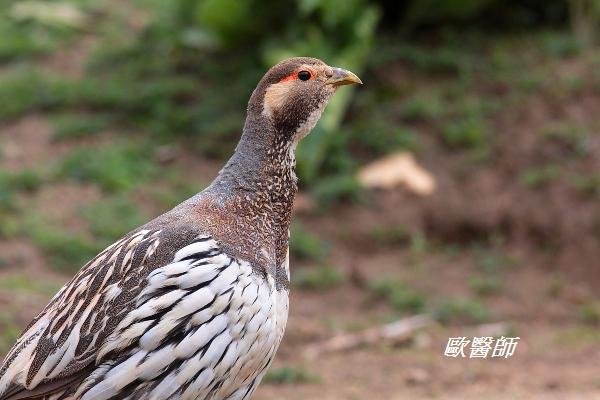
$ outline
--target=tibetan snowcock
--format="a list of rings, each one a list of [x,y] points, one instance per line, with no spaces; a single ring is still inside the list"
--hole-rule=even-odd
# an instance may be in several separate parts
[[[233,155],[209,187],[166,213],[127,234],[92,259],[54,297],[24,331],[0,367],[0,400],[31,399],[105,400],[110,399],[184,399],[213,400],[250,398],[271,363],[284,333],[288,312],[289,270],[289,229],[293,203],[297,190],[295,171],[295,147],[312,130],[326,105],[340,85],[362,83],[356,75],[313,58],[291,58],[277,64],[261,79],[250,98],[243,133]]]

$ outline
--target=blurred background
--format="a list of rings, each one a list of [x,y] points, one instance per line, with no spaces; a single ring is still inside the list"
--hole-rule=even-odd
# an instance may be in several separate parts
[[[274,364],[255,397],[259,399],[600,399],[600,133],[600,50],[598,46],[599,0],[465,0],[445,1],[289,0],[276,2],[225,0],[96,0],[0,1],[0,357],[10,348],[22,328],[84,263],[115,239],[207,186],[231,153],[239,137],[249,95],[267,68],[286,56],[307,54],[356,72],[364,82],[363,87],[341,89],[311,136],[299,148],[298,167],[301,184],[292,232],[292,278],[291,311],[287,332]],[[520,336],[515,354],[509,359],[454,359],[442,355],[449,336]],[[364,331],[419,314],[424,326],[399,336],[365,344]],[[341,335],[357,345],[339,350],[329,349],[327,339]]]

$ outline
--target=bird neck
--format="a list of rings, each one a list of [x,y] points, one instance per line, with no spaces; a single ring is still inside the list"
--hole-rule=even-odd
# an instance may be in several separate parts
[[[211,185],[204,193],[204,197],[211,205],[208,219],[205,223],[212,234],[222,245],[224,249],[239,258],[249,261],[255,268],[274,277],[279,287],[287,287],[287,278],[284,267],[288,250],[289,234],[293,204],[297,189],[295,171],[294,144],[284,142],[281,138],[286,138],[266,118],[247,119],[242,137],[233,155]],[[231,221],[226,232],[222,230],[220,221]]]
[[[266,210],[280,215],[290,213],[297,190],[297,181],[295,171],[295,145],[289,138],[293,137],[293,132],[282,132],[276,128],[270,119],[262,115],[248,114],[241,139],[234,153],[213,183],[214,187],[228,191],[231,195],[242,195],[254,203],[259,199]]]

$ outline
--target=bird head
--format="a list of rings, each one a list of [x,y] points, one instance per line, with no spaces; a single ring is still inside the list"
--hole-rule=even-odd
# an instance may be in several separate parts
[[[281,137],[277,139],[295,144],[310,132],[318,120],[331,97],[340,86],[351,84],[362,84],[361,80],[353,73],[344,69],[330,66],[318,59],[304,57],[288,58],[272,67],[261,80],[251,98],[249,108],[268,120]]]

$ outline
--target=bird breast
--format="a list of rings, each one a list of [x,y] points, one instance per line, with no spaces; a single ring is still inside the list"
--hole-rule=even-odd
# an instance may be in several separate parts
[[[129,343],[138,343],[128,351],[127,359],[101,372],[102,376],[90,376],[88,385],[81,385],[82,399],[108,399],[138,381],[139,390],[155,399],[227,398],[239,390],[251,392],[259,382],[271,361],[282,338],[287,319],[288,303],[287,291],[277,291],[273,278],[257,275],[248,262],[234,259],[220,252],[214,240],[207,238],[180,250],[171,264],[153,271],[148,278],[148,285],[139,295],[136,308],[123,320],[102,350],[101,355],[126,350]]]

